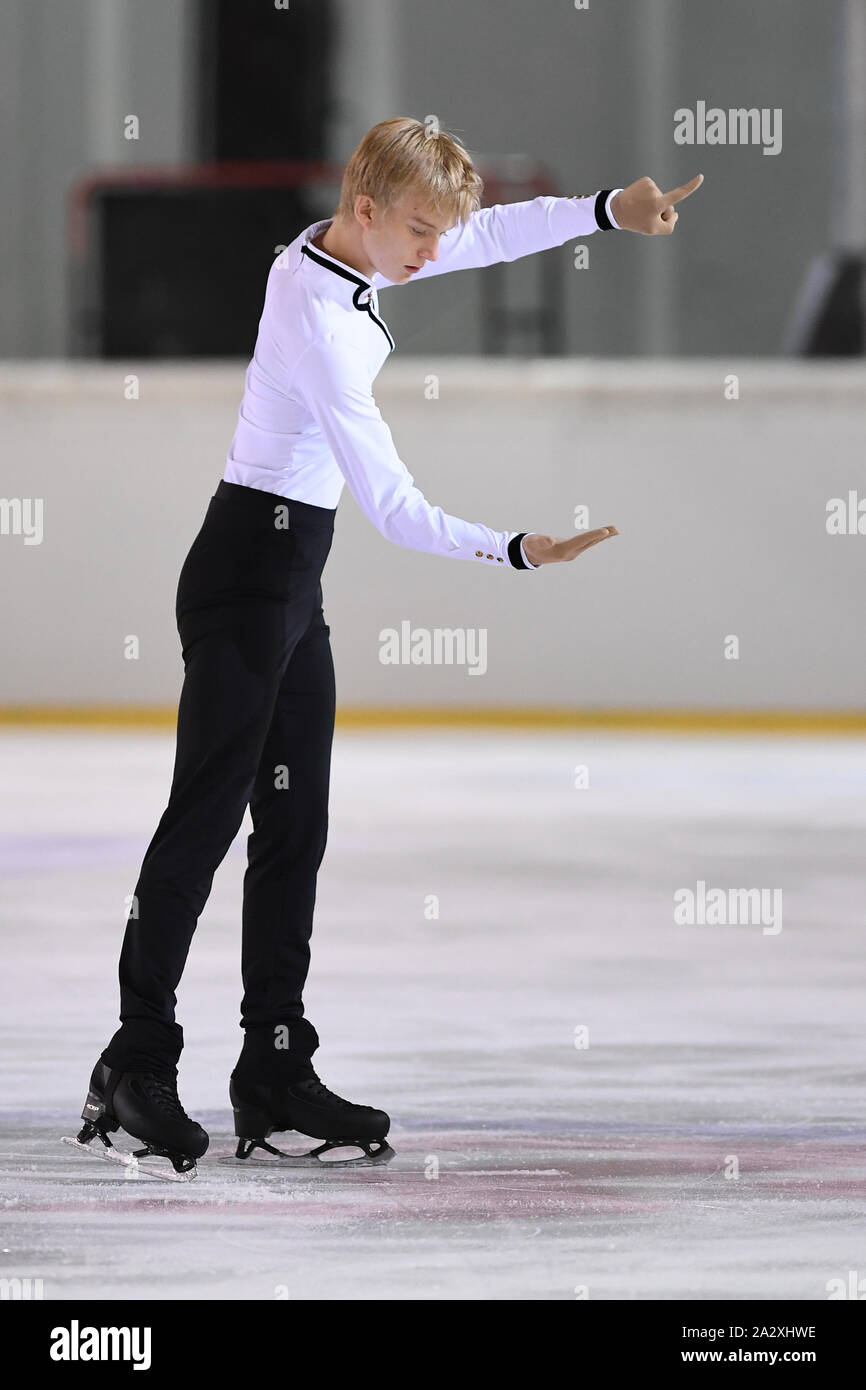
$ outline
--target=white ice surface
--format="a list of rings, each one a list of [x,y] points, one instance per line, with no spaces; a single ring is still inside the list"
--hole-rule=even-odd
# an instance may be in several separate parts
[[[172,770],[173,736],[164,733],[5,731],[1,734],[0,921],[2,932],[0,1275],[42,1278],[46,1298],[573,1299],[579,1285],[594,1299],[826,1299],[827,1280],[865,1274],[864,959],[866,740],[662,738],[579,730],[540,734],[470,731],[339,732],[335,743],[329,844],[320,878],[307,1011],[323,1039],[316,1061],[322,1078],[339,1093],[389,1110],[397,1157],[388,1169],[316,1174],[237,1169],[218,1161],[234,1151],[226,1082],[239,1050],[239,924],[247,822],[216,876],[179,996],[187,1043],[179,1074],[183,1104],[212,1134],[197,1180],[178,1186],[123,1174],[58,1144],[76,1129],[90,1067],[116,1025],[116,966],[126,897],[163,806]],[[703,879],[710,887],[782,889],[783,930],[767,935],[759,925],[679,926],[673,920],[673,892]],[[574,787],[576,766],[588,766],[590,787]],[[424,917],[428,894],[438,897],[438,919]],[[577,1027],[589,1028],[589,1048],[574,1047]]]

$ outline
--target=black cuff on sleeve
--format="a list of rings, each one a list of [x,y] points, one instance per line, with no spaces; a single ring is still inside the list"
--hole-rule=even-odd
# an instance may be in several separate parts
[[[614,230],[613,224],[610,220],[605,209],[606,202],[612,190],[608,189],[599,192],[596,198],[594,212],[597,224],[599,230]]]
[[[525,570],[531,568],[524,561],[522,557],[520,548],[522,540],[529,533],[518,533],[508,542],[507,549],[508,556],[512,567]]]

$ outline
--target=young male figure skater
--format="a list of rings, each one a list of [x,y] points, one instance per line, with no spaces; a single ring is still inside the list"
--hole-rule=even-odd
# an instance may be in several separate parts
[[[389,1117],[383,1111],[345,1101],[323,1086],[310,1061],[319,1041],[301,1000],[308,969],[317,873],[326,845],[330,761],[335,705],[334,675],[320,579],[332,540],[334,513],[345,482],[372,524],[397,545],[495,568],[525,570],[572,559],[617,532],[613,525],[563,539],[525,531],[500,531],[447,514],[425,500],[398,454],[372,395],[372,383],[395,344],[379,310],[377,288],[528,255],[601,230],[626,229],[652,235],[673,232],[677,204],[699,186],[702,176],[664,195],[649,178],[588,196],[548,197],[480,210],[482,183],[458,140],[411,118],[396,118],[370,129],[346,167],[335,217],[304,229],[270,270],[258,336],[226,468],[180,574],[175,611],[186,671],[178,709],[176,756],[169,800],[143,861],[120,957],[121,1024],[93,1069],[79,1144],[101,1138],[104,1156],[115,1156],[107,1135],[121,1126],[186,1177],[208,1146],[208,1134],[182,1110],[175,1083],[184,1034],[175,1019],[175,993],[212,879],[250,807],[252,822],[242,912],[243,1046],[230,1083],[239,1157],[246,1157],[274,1131],[293,1129],[326,1141],[306,1159],[349,1141],[364,1151],[356,1162],[387,1161]]]

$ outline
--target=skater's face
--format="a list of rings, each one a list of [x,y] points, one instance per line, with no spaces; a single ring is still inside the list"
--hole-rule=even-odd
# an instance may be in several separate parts
[[[356,205],[356,215],[361,225],[364,250],[375,270],[390,282],[407,283],[427,261],[437,261],[440,236],[455,224],[438,213],[417,194],[406,193],[398,202],[383,210],[370,198],[358,198]]]

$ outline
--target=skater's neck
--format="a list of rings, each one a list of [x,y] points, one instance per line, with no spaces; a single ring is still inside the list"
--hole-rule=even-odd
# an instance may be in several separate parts
[[[312,245],[322,250],[348,267],[357,271],[368,279],[372,279],[376,269],[364,251],[360,229],[356,224],[346,226],[334,218],[325,231],[313,240]]]

